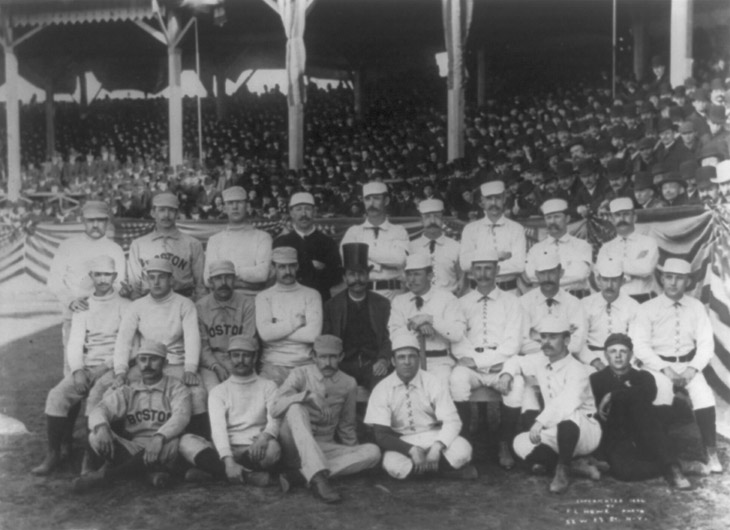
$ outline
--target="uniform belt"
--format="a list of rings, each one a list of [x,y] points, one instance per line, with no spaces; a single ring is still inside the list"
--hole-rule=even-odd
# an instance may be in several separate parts
[[[696,353],[696,349],[693,349],[688,353],[682,356],[675,356],[677,357],[669,356],[658,356],[663,360],[669,362],[676,363],[689,362],[695,357]]]
[[[443,349],[445,350],[426,350],[425,354],[427,358],[438,357],[444,357],[448,356],[448,350]]]
[[[653,293],[634,294],[629,296],[639,303],[643,303],[647,301],[656,297],[656,294],[652,292]]]
[[[584,298],[590,295],[591,293],[589,289],[574,289],[567,291],[571,294],[576,297],[580,299]]]
[[[604,351],[605,349],[606,348],[602,347],[591,345],[589,345],[587,346],[590,351]]]
[[[376,280],[368,282],[368,285],[371,290],[401,290],[401,284],[400,280]]]
[[[496,347],[476,347],[475,350],[475,352],[480,353],[482,353],[488,350],[496,350]]]

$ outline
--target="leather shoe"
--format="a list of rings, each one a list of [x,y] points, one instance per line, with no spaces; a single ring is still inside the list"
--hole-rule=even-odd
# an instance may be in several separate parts
[[[671,486],[677,489],[683,490],[691,488],[691,484],[687,478],[685,477],[680,468],[678,464],[672,464],[667,473],[666,478]]]
[[[75,479],[72,487],[74,493],[78,494],[85,493],[93,489],[100,487],[105,484],[107,484],[105,473],[106,468],[102,467],[101,469],[94,471],[88,473]]]
[[[718,453],[716,448],[712,447],[713,448],[707,448],[708,460],[708,465],[711,473],[723,473],[723,468],[720,462]]]
[[[515,466],[515,461],[513,457],[508,442],[500,442],[498,452],[498,459],[500,467],[506,470],[510,470]]]
[[[310,487],[315,497],[329,504],[342,502],[342,497],[330,484],[327,476],[327,472],[323,470],[313,476],[310,482]]]
[[[550,485],[549,489],[551,493],[561,494],[566,491],[570,483],[569,478],[568,466],[564,464],[557,464],[555,475]]]
[[[450,470],[443,472],[443,476],[447,478],[459,480],[474,480],[478,479],[478,472],[475,467],[471,464],[467,464],[460,468],[455,470]]]

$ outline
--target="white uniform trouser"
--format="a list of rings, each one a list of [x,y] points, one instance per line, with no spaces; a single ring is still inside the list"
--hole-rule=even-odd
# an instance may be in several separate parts
[[[530,377],[536,377],[537,370],[539,365],[547,361],[546,356],[541,352],[517,356],[520,367],[525,378]],[[538,386],[531,385],[526,383],[522,394],[521,407],[523,412],[528,411],[537,411],[541,409],[538,397],[540,391]]]
[[[469,401],[472,390],[482,387],[495,388],[499,380],[499,373],[490,373],[461,366],[457,366],[452,369],[449,383],[452,399],[456,402],[460,402]],[[524,390],[524,380],[520,375],[513,378],[511,390],[508,394],[502,396],[502,400],[507,407],[516,408],[521,407]]]
[[[564,420],[575,422],[578,427],[580,432],[578,442],[574,451],[574,456],[588,455],[597,449],[601,438],[601,428],[599,423],[595,418],[586,416],[583,412],[576,411]],[[537,445],[543,444],[558,452],[557,429],[557,425],[541,430],[541,441],[537,444],[532,443],[529,437],[529,432],[525,432],[518,435],[513,442],[513,448],[516,454],[523,460],[532,452]]]
[[[207,412],[207,392],[204,383],[204,377],[201,375],[199,384],[194,386],[186,385],[191,392],[192,402],[192,415],[201,414]],[[163,374],[182,381],[184,373],[184,365],[171,365],[167,364],[163,369]],[[134,366],[128,373],[127,377],[129,382],[141,380],[141,373],[138,366]],[[201,367],[198,373],[208,370]]]
[[[214,449],[213,444],[198,435],[186,434],[181,438],[179,446],[179,454],[189,463],[195,466],[195,459],[199,453],[206,449]],[[269,439],[264,457],[257,465],[264,470],[272,468],[279,462],[281,455],[281,447],[279,443],[276,439]],[[233,460],[240,464],[243,456],[247,454],[251,446],[249,445],[230,445]]]
[[[383,457],[383,469],[392,477],[398,479],[404,479],[408,477],[412,471],[414,466],[412,459],[407,456],[395,451],[386,451]],[[472,457],[472,447],[467,440],[459,436],[442,452],[445,458],[454,469],[460,469],[471,461]],[[422,448],[427,451],[436,441],[440,433],[440,429],[435,429],[426,432],[402,436],[400,439],[405,442]]]
[[[68,314],[64,313],[62,324],[62,335],[63,357],[63,372],[64,376],[70,375],[71,371],[67,355],[67,347],[69,338],[72,319],[73,312]]]
[[[86,397],[86,415],[90,412],[101,400],[114,381],[113,370],[103,365],[96,367],[85,367],[84,371],[89,382],[89,390],[85,394],[77,393],[72,374],[67,375],[54,387],[48,393],[45,410],[46,415],[57,417],[66,417],[73,406],[79,403]]]
[[[445,388],[448,388],[452,370],[455,365],[454,359],[449,355],[441,357],[427,357],[427,371],[438,378]]]
[[[381,454],[377,445],[368,443],[351,446],[325,441],[316,440],[312,434],[309,413],[305,406],[297,403],[290,406],[281,425],[279,436],[287,462],[290,466],[298,468],[309,482],[314,475],[323,470],[328,470],[330,477],[353,474],[363,470],[375,467],[379,463]]]
[[[693,410],[696,410],[716,406],[714,394],[702,373],[698,371],[696,374],[685,388],[692,403]],[[668,387],[670,394],[669,402],[660,404],[671,404],[674,396],[673,384],[671,380],[662,373],[658,372],[650,371],[657,383],[658,393],[663,391],[666,396]],[[686,363],[673,363],[669,365],[677,374],[681,375],[690,366]]]

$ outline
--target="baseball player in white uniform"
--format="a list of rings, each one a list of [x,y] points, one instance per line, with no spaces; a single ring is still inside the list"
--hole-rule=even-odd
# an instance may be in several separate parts
[[[400,225],[394,225],[388,220],[386,211],[389,203],[388,190],[387,186],[381,182],[369,182],[363,185],[363,196],[367,219],[364,223],[350,227],[345,234],[341,242],[340,250],[344,244],[356,242],[368,244],[369,250],[369,261],[372,266],[369,285],[370,289],[392,300],[398,294],[403,292],[401,282],[409,244],[409,238],[406,229]]]
[[[459,255],[460,247],[459,242],[445,235],[443,217],[444,205],[442,201],[437,199],[426,199],[419,203],[418,208],[421,215],[424,232],[422,236],[410,242],[408,254],[413,255],[418,253],[427,255],[431,258],[433,271],[433,286],[449,291],[458,296],[463,288],[463,274],[459,262]]]
[[[68,412],[87,397],[86,411],[93,410],[113,381],[112,371],[114,346],[121,319],[129,304],[129,300],[120,297],[113,287],[117,276],[115,263],[112,257],[103,255],[94,259],[88,267],[90,276],[94,286],[94,292],[87,300],[89,310],[73,313],[68,345],[68,356],[71,373],[65,376],[48,394],[45,410],[47,423],[48,451],[44,461],[30,472],[43,477],[53,472],[61,460],[61,446],[67,431],[74,429]]]
[[[128,280],[133,291],[133,298],[140,298],[148,293],[149,289],[144,272],[145,265],[153,258],[162,258],[170,261],[173,271],[173,291],[193,299],[198,299],[206,293],[203,277],[203,273],[205,256],[202,245],[196,238],[184,234],[176,227],[179,205],[179,201],[176,195],[170,192],[162,192],[152,198],[152,214],[155,220],[155,227],[152,232],[132,241],[129,252],[128,269]]]

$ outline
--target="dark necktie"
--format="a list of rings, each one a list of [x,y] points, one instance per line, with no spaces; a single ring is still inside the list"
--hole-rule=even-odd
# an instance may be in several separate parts
[[[435,251],[436,246],[436,242],[435,240],[431,240],[429,243],[429,250],[432,255]]]
[[[557,303],[555,299],[551,298],[547,298],[546,301],[548,307],[550,308]]]
[[[424,301],[422,297],[421,296],[417,296],[414,298],[416,309],[419,310],[423,307]]]
[[[374,232],[374,239],[378,239],[379,233],[381,229],[380,227],[374,226],[372,227],[371,227]]]

